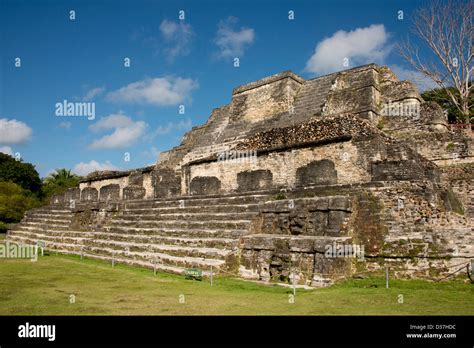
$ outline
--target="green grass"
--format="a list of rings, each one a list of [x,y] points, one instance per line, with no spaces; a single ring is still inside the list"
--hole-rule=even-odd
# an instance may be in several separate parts
[[[112,268],[109,263],[87,259],[83,260],[75,256],[53,255],[41,257],[37,262],[17,259],[0,259],[0,315],[285,315],[474,315],[474,286],[459,280],[438,283],[415,280],[392,280],[390,289],[385,289],[384,277],[376,277],[360,280],[352,280],[337,284],[329,288],[310,290],[297,290],[294,304],[289,302],[290,289],[277,286],[268,286],[236,279],[216,277],[212,288],[207,279],[201,281],[185,280],[183,276],[161,273],[154,276],[151,270],[121,265]],[[185,303],[179,303],[180,295],[184,295]],[[71,294],[75,295],[75,303],[70,303]],[[403,303],[398,303],[399,295],[403,295]]]

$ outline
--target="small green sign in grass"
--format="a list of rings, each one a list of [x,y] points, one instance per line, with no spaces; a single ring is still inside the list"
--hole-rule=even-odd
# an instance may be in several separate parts
[[[36,244],[37,248],[41,248],[41,252],[42,256],[47,255],[49,256],[49,252],[46,249],[46,242],[44,241],[38,240]]]
[[[197,280],[201,281],[202,279],[202,270],[201,270],[197,268],[188,268],[190,269],[186,269],[184,273],[185,277],[185,279],[190,279]]]

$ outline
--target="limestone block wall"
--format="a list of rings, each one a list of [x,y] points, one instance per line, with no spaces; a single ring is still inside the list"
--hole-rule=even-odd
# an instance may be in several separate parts
[[[468,217],[474,220],[474,175],[473,177],[464,179],[455,179],[450,182],[453,191],[457,196],[461,202],[463,207],[463,213]]]
[[[352,202],[349,196],[338,195],[306,198],[297,198],[289,200],[268,201],[262,204],[259,215],[255,219],[250,234],[243,238],[242,248],[240,258],[240,273],[245,278],[291,282],[290,276],[294,273],[298,283],[308,285],[321,286],[342,276],[350,274],[351,258],[326,258],[324,255],[328,245],[332,247],[333,243],[346,244],[351,242],[347,228],[352,212]]]
[[[51,204],[69,204],[72,200],[76,203],[83,202],[95,202],[99,201],[104,202],[122,200],[163,198],[180,195],[180,174],[169,168],[146,168],[139,170],[134,170],[126,172],[99,172],[87,177],[75,188],[67,190],[63,195],[54,195],[51,199]]]
[[[371,181],[371,175],[358,159],[361,157],[356,146],[348,141],[310,148],[294,149],[283,152],[276,152],[264,153],[255,157],[233,160],[215,161],[189,165],[183,170],[182,185],[182,195],[188,195],[192,193],[191,187],[197,182],[204,186],[206,177],[214,191],[206,191],[205,194],[216,194],[228,192],[248,191],[277,188],[286,188],[290,189],[298,186],[332,184],[336,183],[345,184]],[[195,194],[199,193],[194,189]]]
[[[81,191],[81,201],[85,201],[90,200],[96,201],[97,199],[101,200],[105,200],[107,196],[100,196],[99,194],[102,188],[112,185],[118,186],[119,190],[119,199],[123,199],[123,189],[128,186],[129,180],[129,176],[123,176],[123,177],[99,180],[86,182],[82,182],[79,184],[79,188]],[[96,192],[97,194],[93,193]]]
[[[398,275],[436,278],[439,274],[448,274],[451,266],[467,262],[474,257],[474,237],[471,232],[474,227],[472,221],[460,209],[459,197],[451,192],[447,187],[434,185],[430,182],[406,183],[391,183],[389,187],[372,189],[369,194],[369,199],[376,210],[380,209],[379,218],[379,233],[374,229],[371,234],[368,224],[372,225],[371,219],[362,214],[354,226],[354,240],[365,244],[366,260],[365,267],[369,270],[381,269],[387,263]],[[377,216],[374,210],[369,216]]]
[[[279,113],[288,111],[292,104],[298,91],[305,80],[291,72],[287,71],[252,83],[235,88],[232,96],[230,121],[244,120],[250,122],[260,121],[271,116]]]
[[[453,132],[420,131],[416,132],[397,132],[390,135],[405,143],[424,157],[442,167],[466,163],[470,163],[474,162],[474,143],[473,139],[466,136],[461,132]]]
[[[367,66],[348,70],[338,73],[332,86],[322,110],[322,115],[331,115],[350,112],[361,116],[374,122],[376,122],[378,111],[377,106],[381,99],[380,92],[378,86],[378,67],[372,64]]]
[[[369,65],[340,72],[336,77],[323,109],[322,115],[327,115],[351,112],[359,115],[377,124],[380,116],[388,116],[389,112],[393,113],[400,108],[404,110],[420,110],[423,101],[415,85],[408,81],[399,81],[393,73],[387,68],[369,64]],[[412,124],[413,118],[407,123]]]
[[[266,280],[270,279],[289,282],[291,273],[296,271],[297,283],[318,286],[360,272],[380,270],[387,265],[399,276],[438,279],[453,271],[453,267],[470,261],[474,256],[474,237],[472,233],[474,226],[471,219],[459,210],[459,196],[448,192],[450,188],[427,181],[411,182],[384,182],[362,186],[353,185],[339,186],[335,197],[329,187],[314,193],[316,197],[287,199],[265,203],[261,207],[259,216],[254,219],[250,234],[243,238],[240,270],[242,277]],[[360,252],[358,256],[343,254],[334,256],[325,252],[333,245],[342,245],[350,247]],[[314,191],[308,190],[305,195],[311,195]]]
[[[451,165],[451,166],[444,167],[442,177],[447,186],[452,188],[453,191],[459,199],[462,204],[463,213],[468,217],[472,219],[474,216],[474,163],[460,164]]]
[[[227,192],[250,191],[282,188],[291,189],[298,186],[345,184],[360,182],[396,180],[419,180],[428,178],[436,182],[440,180],[437,167],[401,141],[389,138],[368,122],[355,115],[343,115],[324,119],[314,119],[297,125],[260,132],[238,143],[230,153],[236,154],[232,157],[217,155],[189,163],[183,167],[181,189],[182,195],[198,194],[198,190],[190,190],[191,186],[210,181],[205,190],[199,194],[218,194]],[[254,152],[256,156],[247,156]]]
[[[328,99],[327,103],[323,109],[323,114],[338,114],[346,112],[361,113],[370,111],[375,112],[376,110],[376,100],[378,91],[373,86],[367,86],[356,90],[350,89],[346,89],[333,92]]]

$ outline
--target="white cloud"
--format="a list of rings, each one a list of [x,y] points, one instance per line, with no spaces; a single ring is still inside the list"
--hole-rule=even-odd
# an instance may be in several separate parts
[[[94,87],[96,88],[89,89],[85,94],[82,99],[84,101],[90,101],[94,99],[97,96],[101,94],[105,91],[105,87]]]
[[[0,144],[18,144],[23,143],[30,139],[32,133],[32,129],[24,123],[20,121],[13,119],[9,120],[5,118],[0,120]]]
[[[391,70],[393,71],[399,80],[408,80],[416,84],[419,90],[423,91],[439,87],[435,82],[418,71],[414,70],[407,69],[395,64],[390,65]]]
[[[134,123],[132,119],[121,113],[117,114],[112,114],[106,117],[101,118],[100,120],[93,124],[89,126],[89,129],[95,132],[108,129],[120,128],[125,127],[132,126]]]
[[[3,153],[8,155],[13,156],[13,151],[11,147],[7,146],[0,146],[0,153]]]
[[[176,123],[170,122],[165,126],[160,126],[153,132],[152,137],[156,137],[155,136],[167,134],[174,130],[187,130],[191,128],[192,126],[192,122],[190,119],[186,119]]]
[[[94,171],[115,170],[119,170],[121,169],[115,166],[109,161],[103,162],[105,163],[100,163],[94,160],[91,160],[91,161],[87,163],[85,162],[81,162],[75,165],[72,171],[78,175],[83,176],[85,176],[90,173]]]
[[[122,114],[113,114],[106,117],[102,118],[97,122],[89,127],[93,132],[110,129],[114,129],[113,133],[105,136],[92,142],[88,147],[92,149],[115,149],[124,148],[133,145],[145,132],[148,125],[142,121],[134,121],[130,118]]]
[[[69,130],[71,128],[72,124],[71,122],[61,122],[59,125],[60,128],[63,128]]]
[[[159,28],[162,36],[167,45],[164,50],[168,60],[173,61],[176,57],[188,55],[190,51],[190,46],[194,33],[190,24],[187,24],[183,21],[179,21],[178,23],[164,19],[161,23]]]
[[[314,74],[324,74],[346,69],[343,65],[344,58],[348,58],[350,66],[355,66],[368,63],[382,63],[386,56],[391,51],[391,46],[387,44],[389,36],[385,29],[384,25],[378,24],[363,28],[358,28],[349,32],[342,30],[336,32],[332,36],[321,41],[316,45],[314,53],[307,62],[305,70]]]
[[[190,78],[173,77],[167,76],[169,77],[155,78],[150,78],[132,83],[115,91],[111,92],[107,95],[108,99],[115,102],[122,102],[146,104],[150,104],[160,106],[167,106],[176,105],[190,98],[190,92],[198,87],[198,83]]]
[[[241,27],[240,30],[233,30],[234,25],[238,22],[238,19],[234,17],[229,17],[225,20],[221,20],[218,25],[217,35],[214,41],[219,48],[218,58],[231,58],[243,56],[246,49],[254,42],[255,36],[255,31],[251,28]]]
[[[117,149],[127,147],[133,145],[138,138],[143,134],[146,127],[145,123],[141,121],[134,123],[134,126],[123,128],[118,128],[111,134],[94,141],[90,146],[91,149]]]

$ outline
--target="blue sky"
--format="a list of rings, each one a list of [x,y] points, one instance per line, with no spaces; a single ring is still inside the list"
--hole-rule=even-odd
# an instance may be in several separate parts
[[[56,168],[70,168],[80,174],[96,169],[124,169],[135,168],[155,163],[158,152],[177,146],[183,134],[194,126],[204,124],[213,108],[229,103],[233,87],[288,69],[308,78],[343,69],[342,57],[348,57],[350,67],[371,62],[390,65],[405,79],[410,69],[395,52],[393,45],[409,33],[410,14],[420,3],[416,1],[255,1],[12,1],[0,0],[0,151],[13,154],[19,153],[24,161],[33,163],[43,177]],[[93,120],[83,116],[56,116],[56,104],[64,102],[95,102],[95,116]],[[398,20],[398,10],[404,11],[404,20]],[[240,67],[234,67],[234,57],[239,57]],[[179,105],[185,105],[185,114],[179,114]],[[130,58],[130,67],[124,67],[125,58]],[[290,10],[294,11],[294,20],[287,18]],[[70,10],[75,11],[75,20],[70,20]],[[180,9],[184,11],[185,19],[179,20]]]

